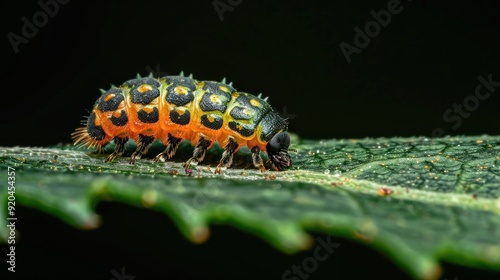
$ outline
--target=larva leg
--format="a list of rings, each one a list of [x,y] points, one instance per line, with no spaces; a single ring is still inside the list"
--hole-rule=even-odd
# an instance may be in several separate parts
[[[216,174],[220,174],[221,170],[221,167],[226,167],[226,168],[230,167],[232,163],[233,157],[235,151],[238,147],[238,145],[234,140],[230,138],[229,143],[225,146],[223,154],[221,159],[215,171]]]
[[[260,169],[261,172],[265,172],[266,170],[264,166],[262,158],[260,154],[260,148],[257,146],[256,146],[251,149],[253,162],[254,166]]]
[[[115,149],[113,153],[109,155],[105,161],[106,162],[110,162],[115,158],[118,156],[120,156],[124,153],[126,144],[129,139],[128,137],[121,138],[119,137],[114,137]]]
[[[155,138],[152,136],[147,136],[140,134],[139,135],[139,142],[136,149],[132,155],[131,154],[130,164],[134,164],[136,159],[140,159],[148,150],[152,143],[154,142]]]
[[[192,161],[199,163],[200,162],[204,159],[207,148],[210,146],[211,142],[207,140],[202,137],[198,142],[198,143],[195,147],[193,154],[193,155],[189,160],[188,159],[184,165],[184,168],[188,168]]]
[[[179,145],[182,141],[182,138],[179,138],[172,136],[169,132],[168,137],[168,143],[165,150],[156,156],[153,160],[153,162],[158,163],[156,162],[161,161],[163,162],[173,157]]]

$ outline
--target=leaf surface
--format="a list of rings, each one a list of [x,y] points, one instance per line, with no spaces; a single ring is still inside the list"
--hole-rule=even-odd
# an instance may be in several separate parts
[[[110,164],[104,163],[105,155],[100,155],[66,145],[50,148],[0,147],[0,164],[5,172],[0,173],[0,182],[8,182],[7,167],[15,167],[16,203],[48,213],[78,228],[91,229],[99,226],[100,219],[93,211],[98,200],[111,200],[163,212],[171,218],[185,237],[198,244],[209,239],[209,224],[223,224],[233,226],[262,238],[281,251],[290,253],[309,248],[313,242],[310,234],[319,232],[358,240],[386,255],[415,278],[434,279],[440,275],[439,262],[444,260],[463,265],[486,269],[500,270],[500,136],[479,136],[475,137],[365,139],[317,141],[292,139],[293,147],[298,149],[298,153],[292,154],[293,168],[285,172],[271,172],[261,173],[252,166],[250,152],[243,148],[235,158],[234,167],[226,170],[219,176],[212,173],[221,153],[219,146],[211,149],[203,163],[196,168],[191,175],[185,174],[180,162],[153,164],[148,158],[137,161],[135,165],[130,165],[127,158],[121,158]],[[9,233],[5,223],[9,214],[3,206],[0,210],[0,234],[5,242]],[[192,147],[183,142],[174,160],[186,160],[192,152]],[[159,145],[151,149],[150,158],[163,149]],[[0,193],[0,199],[6,203],[8,192]],[[133,145],[129,143],[127,150],[133,150]]]

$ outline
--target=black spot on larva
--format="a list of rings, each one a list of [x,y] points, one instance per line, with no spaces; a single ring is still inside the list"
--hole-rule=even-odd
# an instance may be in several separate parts
[[[260,139],[265,142],[267,142],[279,131],[283,130],[287,130],[287,122],[276,113],[274,112],[269,112],[268,114],[263,117],[261,123],[260,121],[261,130]]]
[[[242,92],[241,91],[234,101],[237,105],[231,111],[231,116],[236,119],[245,120],[251,120],[252,123],[257,124],[260,122],[264,115],[273,110],[270,105],[260,98],[250,94]],[[249,112],[247,113],[244,112],[245,108]]]
[[[236,91],[233,87],[228,85],[217,82],[209,81],[205,81],[203,87],[201,88],[205,91],[212,93],[222,94],[222,93],[231,95],[231,93]],[[220,88],[223,87],[227,88],[227,91],[224,91]]]
[[[215,130],[217,130],[221,128],[223,124],[223,118],[220,116],[215,114],[211,114],[210,116],[212,120],[211,122],[209,119],[209,115],[207,114],[201,116],[201,124],[208,128]]]
[[[230,116],[237,120],[250,120],[252,117],[252,113],[256,112],[252,109],[250,109],[240,106],[236,106],[231,110],[230,115]]]
[[[209,111],[213,111],[217,110],[223,113],[227,110],[227,104],[231,99],[231,92],[235,92],[235,89],[227,85],[216,82],[206,81],[202,88],[205,91],[200,102],[200,108],[205,112]],[[228,90],[228,92],[221,90],[220,87],[226,87]]]
[[[160,95],[159,89],[155,86],[149,85],[151,84],[144,84],[137,86],[133,87],[130,91],[130,94],[132,98],[132,102],[136,104],[140,104],[147,105],[149,104],[156,98]],[[144,88],[150,86],[151,88],[152,89],[143,90]]]
[[[130,80],[125,82],[123,85],[129,87],[135,87],[139,86],[143,84],[148,84],[154,87],[159,87],[161,84],[156,79],[149,77],[145,77],[143,78],[139,78]]]
[[[247,108],[253,108],[256,110],[260,110],[264,112],[266,112],[271,109],[271,107],[267,102],[260,98],[251,94],[241,92],[237,98],[236,97],[235,102]]]
[[[89,117],[87,124],[87,131],[88,133],[93,139],[98,140],[103,140],[105,137],[105,133],[102,127],[103,126],[99,126],[95,125],[95,121],[96,117],[95,112],[92,112]]]
[[[223,113],[225,112],[227,108],[227,103],[231,100],[230,95],[225,93],[221,94],[215,93],[205,92],[202,97],[202,98],[200,102],[200,107],[204,112],[217,110]]]
[[[154,110],[149,113],[148,113],[145,111],[143,109],[138,112],[138,118],[141,122],[146,123],[154,123],[158,121],[159,119],[159,112],[157,108],[155,107],[152,109]]]
[[[125,111],[123,110],[121,110],[121,114],[120,117],[118,117],[112,116],[110,119],[113,125],[119,126],[123,126],[127,124],[128,120],[128,117]]]
[[[185,77],[177,77],[167,77],[166,80],[167,84],[169,85],[167,89],[167,94],[165,98],[166,101],[173,104],[177,106],[182,106],[187,104],[193,101],[194,97],[194,93],[196,89],[196,86],[193,80]]]
[[[228,123],[229,128],[234,131],[235,131],[242,135],[242,136],[247,137],[251,136],[254,132],[255,128],[255,125],[253,124],[244,124],[232,121]]]
[[[252,107],[254,106],[250,103],[250,99],[247,94],[243,93],[240,93],[238,97],[237,97],[235,101],[243,106],[248,107]]]
[[[178,113],[177,110],[174,109],[170,111],[170,117],[172,121],[173,122],[180,125],[185,125],[189,123],[190,121],[190,112],[187,110],[186,110],[181,114]]]
[[[130,91],[131,98],[133,103],[146,105],[149,104],[156,98],[160,95],[159,88],[161,84],[155,79],[148,77],[143,78],[133,79],[124,83],[123,86],[131,88]],[[145,90],[144,86],[149,86],[152,88],[149,90]],[[141,91],[138,89],[142,86]]]
[[[194,100],[194,95],[193,91],[187,91],[187,93],[179,93],[176,91],[176,87],[172,87],[174,88],[168,88],[167,91],[166,101],[173,104],[177,106],[181,106],[185,105]]]
[[[111,88],[111,89],[101,96],[96,103],[98,104],[98,109],[103,112],[114,111],[117,109],[120,104],[124,99],[124,97],[122,94],[121,89],[115,88]],[[111,95],[109,94],[113,95],[115,96],[109,96]]]

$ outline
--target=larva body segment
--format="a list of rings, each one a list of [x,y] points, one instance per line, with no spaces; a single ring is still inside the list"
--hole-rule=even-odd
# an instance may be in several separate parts
[[[289,140],[286,121],[278,115],[264,99],[244,92],[239,92],[231,86],[221,82],[199,81],[183,76],[166,76],[158,79],[151,77],[133,79],[103,92],[102,96],[97,100],[84,126],[77,129],[72,135],[75,143],[88,147],[101,147],[114,140],[117,148],[105,161],[111,161],[116,157],[124,153],[125,142],[132,138],[138,145],[131,157],[131,163],[142,156],[156,139],[160,139],[166,147],[165,151],[159,154],[153,161],[169,159],[174,155],[178,144],[188,139],[195,147],[194,154],[185,164],[186,169],[192,163],[202,161],[206,151],[217,141],[225,150],[216,171],[220,173],[220,167],[230,167],[233,154],[246,144],[251,151],[254,165],[263,171],[265,170],[260,154],[261,150],[267,152],[274,170],[281,170],[292,165],[288,153]]]

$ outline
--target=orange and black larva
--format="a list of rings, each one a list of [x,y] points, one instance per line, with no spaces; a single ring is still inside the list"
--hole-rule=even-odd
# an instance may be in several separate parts
[[[217,140],[224,149],[222,158],[216,169],[218,174],[221,167],[229,167],[232,162],[233,154],[246,144],[252,152],[253,165],[265,171],[260,151],[266,152],[274,170],[282,170],[291,166],[291,161],[288,153],[290,142],[286,121],[278,115],[266,101],[258,96],[236,91],[231,85],[223,82],[199,81],[182,76],[148,77],[130,80],[118,87],[113,87],[107,91],[102,90],[103,94],[96,102],[88,118],[82,122],[85,126],[78,128],[72,135],[75,145],[79,144],[88,147],[101,147],[113,140],[116,145],[115,150],[106,160],[106,163],[123,154],[126,142],[132,138],[137,144],[137,148],[131,157],[130,164],[143,156],[155,139],[160,139],[166,146],[165,150],[154,158],[155,162],[168,160],[174,155],[179,144],[185,139],[190,141],[195,147],[193,155],[184,165],[187,169],[190,163],[202,162],[206,152]]]

